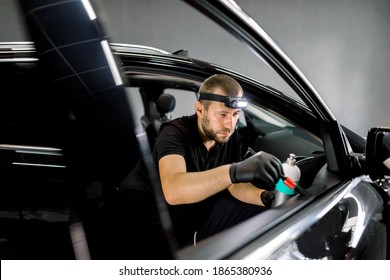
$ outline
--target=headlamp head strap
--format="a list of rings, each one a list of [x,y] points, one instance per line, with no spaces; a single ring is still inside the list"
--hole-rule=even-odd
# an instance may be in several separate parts
[[[234,97],[224,96],[216,94],[200,92],[199,101],[204,100],[215,101],[224,103],[226,107],[236,109],[244,109],[248,106],[248,102],[246,98],[244,96],[240,97]]]

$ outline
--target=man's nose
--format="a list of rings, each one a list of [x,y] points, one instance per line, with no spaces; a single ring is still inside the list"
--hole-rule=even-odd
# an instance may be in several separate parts
[[[227,129],[228,127],[231,131],[233,129],[234,121],[234,120],[233,116],[229,117],[226,117],[224,124]]]

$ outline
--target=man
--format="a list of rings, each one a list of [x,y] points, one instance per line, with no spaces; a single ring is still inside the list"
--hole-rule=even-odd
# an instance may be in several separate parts
[[[159,173],[163,194],[168,205],[177,241],[180,247],[192,244],[211,235],[234,225],[267,209],[272,201],[272,193],[263,189],[273,190],[276,183],[282,172],[281,162],[275,157],[264,152],[260,152],[243,161],[239,133],[235,130],[238,120],[240,111],[247,106],[247,102],[243,95],[243,90],[239,83],[227,75],[213,75],[205,80],[202,84],[199,91],[200,95],[199,99],[195,104],[195,115],[182,117],[162,125],[153,153],[154,158]]]
[[[191,245],[207,237],[230,227],[269,208],[273,198],[272,191],[282,172],[281,162],[275,157],[264,152],[259,152],[242,161],[240,136],[236,130],[239,114],[247,105],[247,101],[243,95],[243,90],[239,83],[227,75],[213,75],[204,81],[199,90],[199,99],[195,104],[195,114],[176,119],[162,125],[153,150],[153,162],[146,157],[138,162],[136,166],[122,183],[117,194],[104,208],[102,212],[99,245],[103,259],[171,259],[175,257],[172,248],[176,249]],[[167,237],[167,229],[172,236]],[[150,169],[155,167],[157,172]]]

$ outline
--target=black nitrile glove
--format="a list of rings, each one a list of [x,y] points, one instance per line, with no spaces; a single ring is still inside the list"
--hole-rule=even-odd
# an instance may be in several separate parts
[[[260,198],[264,206],[265,207],[270,208],[274,199],[275,199],[275,194],[271,191],[263,191],[260,196]]]
[[[279,159],[272,155],[265,152],[261,151],[248,158],[240,162],[236,163],[232,163],[230,167],[230,178],[232,183],[249,182],[254,183],[264,189],[269,190],[274,190],[277,182],[282,174],[282,165]]]

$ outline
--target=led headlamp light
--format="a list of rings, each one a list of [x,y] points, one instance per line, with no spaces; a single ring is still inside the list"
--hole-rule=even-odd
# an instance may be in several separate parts
[[[199,100],[204,100],[215,101],[224,103],[226,107],[236,109],[244,109],[248,106],[248,102],[246,98],[242,96],[243,97],[233,97],[225,96],[209,93],[204,93],[200,92]]]

